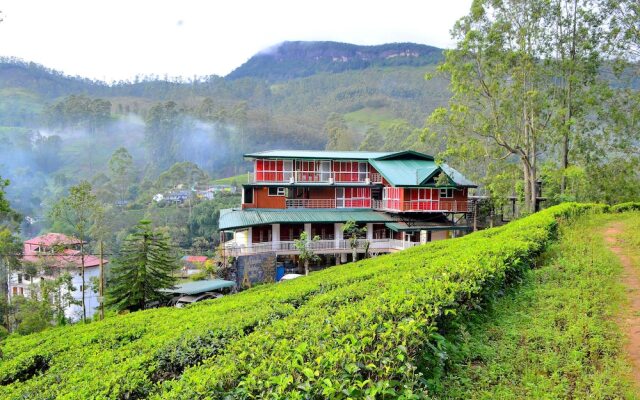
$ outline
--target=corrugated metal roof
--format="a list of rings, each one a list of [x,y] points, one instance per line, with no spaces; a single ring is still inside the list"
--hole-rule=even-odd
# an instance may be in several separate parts
[[[186,295],[190,295],[202,293],[210,291],[218,290],[224,288],[229,288],[235,286],[235,282],[231,281],[224,280],[218,279],[212,280],[205,280],[199,281],[189,282],[179,285],[172,289],[165,289],[161,290],[162,292]]]
[[[400,160],[369,160],[372,166],[390,182],[393,186],[417,186],[438,172],[439,168],[434,161],[426,160],[398,159]]]
[[[474,183],[465,178],[462,174],[445,164],[438,166],[434,161],[422,159],[402,159],[376,160],[372,159],[368,161],[384,178],[394,186],[425,186],[425,182],[436,176],[442,171],[459,187],[477,187]]]
[[[352,220],[363,223],[368,222],[390,222],[394,220],[387,213],[363,209],[248,209],[243,210],[233,209],[226,209],[220,211],[219,226],[220,230],[240,228],[251,226],[278,223],[337,223]]]
[[[391,155],[398,152],[375,152],[353,151],[333,151],[311,150],[270,150],[266,151],[245,154],[244,157],[251,158],[281,158],[304,159],[335,159],[358,160],[366,160]]]
[[[458,186],[473,187],[477,187],[477,185],[465,177],[459,172],[446,164],[441,164],[441,168]]]

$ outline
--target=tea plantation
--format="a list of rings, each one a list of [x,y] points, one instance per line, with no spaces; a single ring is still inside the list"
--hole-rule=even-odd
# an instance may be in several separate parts
[[[500,227],[471,234],[459,239],[437,242],[396,253],[327,269],[293,281],[257,287],[239,294],[181,309],[156,309],[110,318],[102,322],[58,328],[23,337],[10,337],[2,343],[0,367],[0,399],[129,399],[147,398],[188,399],[263,398],[425,398],[443,391],[439,384],[451,366],[451,355],[455,353],[462,323],[504,298],[505,290],[514,290],[557,237],[558,225],[581,214],[598,214],[608,211],[608,207],[599,205],[563,204]]]

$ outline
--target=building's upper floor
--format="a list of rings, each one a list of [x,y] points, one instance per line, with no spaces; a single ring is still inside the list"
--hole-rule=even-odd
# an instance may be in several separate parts
[[[82,266],[81,260],[82,256],[80,249],[82,244],[80,239],[60,233],[49,233],[27,240],[23,244],[23,256],[22,261],[27,262],[41,262],[50,266],[60,268],[77,268]],[[93,255],[84,253],[84,264],[85,268],[100,266],[100,259]],[[103,265],[109,261],[103,259]]]
[[[467,190],[477,186],[457,171],[445,164],[437,164],[432,156],[412,151],[392,152],[326,151],[294,150],[274,150],[244,155],[253,161],[254,169],[243,191],[243,208],[369,208],[393,212],[416,211],[450,211],[467,212]]]

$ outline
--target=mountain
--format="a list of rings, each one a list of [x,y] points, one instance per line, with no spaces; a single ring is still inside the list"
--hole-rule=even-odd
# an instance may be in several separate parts
[[[258,53],[228,75],[228,79],[236,79],[248,77],[259,78],[274,82],[309,76],[320,73],[337,73],[349,70],[359,70],[375,66],[419,66],[432,65],[441,61],[443,49],[430,46],[412,43],[395,43],[370,46],[363,46],[345,43],[324,41],[287,41]]]

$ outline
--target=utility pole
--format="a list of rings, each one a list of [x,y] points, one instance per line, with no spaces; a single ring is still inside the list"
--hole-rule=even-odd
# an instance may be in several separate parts
[[[100,252],[99,276],[99,287],[100,309],[100,320],[104,320],[104,275],[103,252],[103,242],[104,241],[100,240],[99,252]]]

